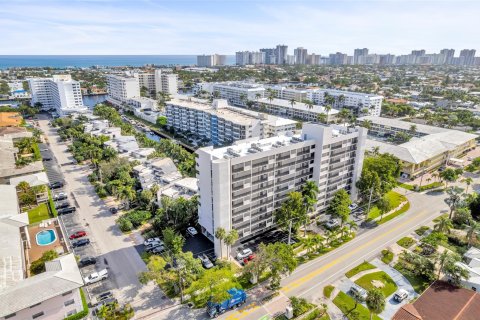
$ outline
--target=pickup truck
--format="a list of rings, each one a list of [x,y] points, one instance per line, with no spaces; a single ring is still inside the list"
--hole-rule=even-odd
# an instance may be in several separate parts
[[[207,302],[207,313],[210,318],[215,318],[227,311],[229,309],[233,309],[239,307],[245,303],[247,299],[247,295],[245,291],[234,288],[226,291],[230,294],[230,298],[220,303],[217,303],[210,301]]]
[[[97,272],[95,272],[84,278],[84,281],[86,285],[90,284],[95,283],[108,278],[108,270],[106,269],[104,269]]]

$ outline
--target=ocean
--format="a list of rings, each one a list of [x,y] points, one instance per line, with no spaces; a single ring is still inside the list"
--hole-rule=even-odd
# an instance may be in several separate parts
[[[15,67],[46,67],[59,68],[78,67],[82,68],[96,66],[104,66],[108,67],[119,66],[143,66],[147,64],[152,64],[165,66],[184,65],[196,65],[196,55],[0,55],[0,69],[5,69]],[[231,65],[235,63],[235,56],[227,56],[227,64]]]

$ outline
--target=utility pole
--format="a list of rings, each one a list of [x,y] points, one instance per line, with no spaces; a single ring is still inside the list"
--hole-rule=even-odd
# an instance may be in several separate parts
[[[289,223],[289,228],[288,241],[288,245],[290,245],[291,241],[291,234],[292,224],[292,220],[290,220]]]
[[[369,197],[368,208],[366,213],[366,217],[368,218],[369,210],[370,212],[371,202],[373,193],[374,183],[371,188]]]

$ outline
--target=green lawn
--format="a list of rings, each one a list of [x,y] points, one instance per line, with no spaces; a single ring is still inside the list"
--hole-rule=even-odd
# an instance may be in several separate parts
[[[335,288],[333,285],[328,285],[324,287],[323,292],[323,293],[326,298],[330,298],[331,294]]]
[[[383,293],[385,297],[387,297],[394,293],[398,288],[396,284],[389,275],[382,271],[378,271],[380,272],[376,272],[364,275],[364,276],[356,280],[355,283],[359,285],[368,291],[374,288],[372,281],[375,280],[381,281],[385,287],[379,288]]]
[[[359,303],[355,309],[355,302],[353,298],[343,292],[339,292],[339,293],[332,302],[346,315],[348,319],[353,320],[370,320],[370,314],[368,309]],[[381,320],[381,318],[375,315],[373,317],[374,320]]]
[[[408,202],[400,209],[387,216],[385,216],[380,220],[376,222],[379,224],[379,225],[389,221],[394,218],[404,213],[410,209],[410,203]]]
[[[443,183],[437,181],[429,184],[423,185],[422,186],[418,188],[419,193],[420,192],[444,186],[443,185]],[[414,185],[412,185],[403,183],[399,185],[399,186],[407,190],[414,191],[418,191],[416,190],[414,190]]]
[[[412,273],[408,270],[402,267],[401,263],[399,262],[393,267],[404,276],[405,276],[412,286],[417,293],[421,294],[430,284],[427,280],[422,277],[416,275]]]
[[[349,278],[363,271],[374,269],[375,269],[375,266],[366,261],[365,261],[354,268],[345,273],[345,276]]]
[[[415,233],[419,236],[423,236],[430,228],[426,226],[423,226],[415,230]]]
[[[396,242],[396,243],[402,247],[407,249],[413,245],[416,241],[413,238],[409,237],[404,237],[402,238]]]
[[[382,249],[382,257],[381,259],[385,264],[389,264],[393,259],[394,258],[394,254],[390,251],[388,249],[384,249],[383,251]]]
[[[391,208],[396,208],[403,202],[407,200],[406,197],[394,191],[391,191],[386,194],[385,195],[386,198],[390,203]],[[369,212],[368,217],[368,219],[372,220],[380,216],[381,213],[379,209],[375,206],[373,206]]]
[[[28,211],[29,223],[32,224],[37,223],[50,218],[50,216],[48,208],[46,203],[43,203],[38,206]]]

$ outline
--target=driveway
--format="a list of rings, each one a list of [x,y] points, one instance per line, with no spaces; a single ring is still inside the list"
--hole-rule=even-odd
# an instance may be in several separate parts
[[[411,300],[417,297],[418,295],[413,288],[407,279],[399,272],[395,269],[385,264],[377,258],[370,262],[381,270],[388,274],[395,282],[399,289],[405,289],[409,294],[409,298],[399,303],[393,299],[393,294],[386,298],[386,302],[385,309],[380,315],[381,318],[386,319],[391,319],[398,310],[402,306],[406,304]]]

